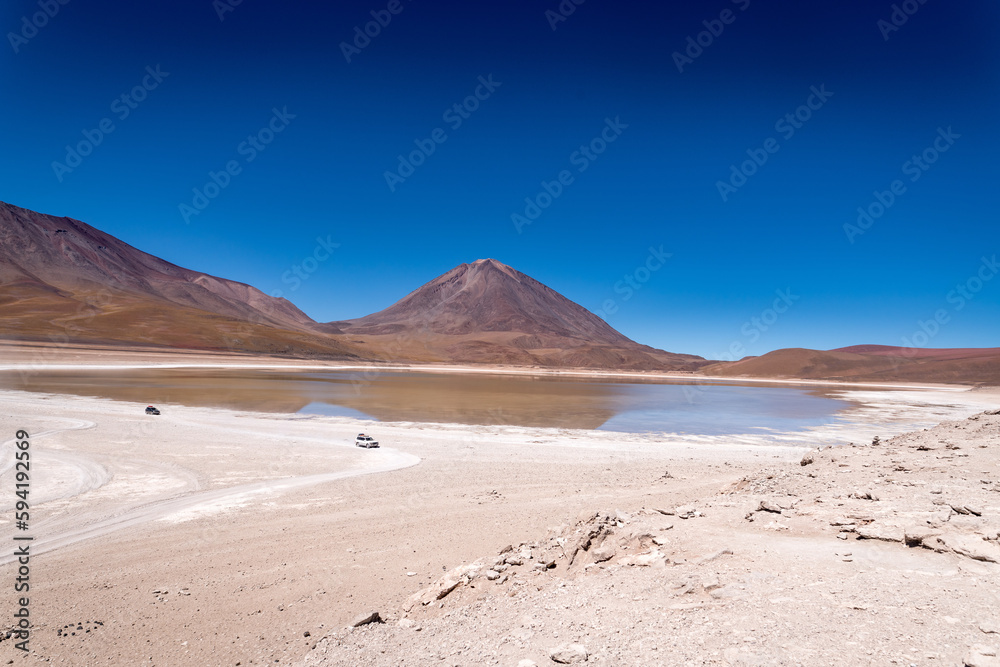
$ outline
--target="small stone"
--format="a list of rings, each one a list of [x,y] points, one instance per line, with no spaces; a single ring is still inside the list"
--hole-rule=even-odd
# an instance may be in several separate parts
[[[782,510],[778,505],[770,501],[764,500],[759,502],[758,511],[764,511],[774,513],[781,514]]]
[[[446,579],[441,582],[437,589],[435,596],[435,600],[441,600],[453,591],[462,582],[451,579]]]
[[[871,524],[863,526],[858,526],[856,531],[861,539],[877,540],[891,542],[904,542],[904,533],[903,529],[896,526]]]
[[[490,581],[494,581],[500,578],[500,573],[494,570],[488,570],[486,573],[486,578]]]
[[[616,551],[612,545],[603,545],[594,549],[591,552],[595,563],[599,563],[607,561],[614,557],[616,555]]]
[[[586,648],[582,645],[578,644],[564,644],[551,650],[550,657],[554,662],[562,664],[573,664],[586,661],[589,655]]]
[[[697,516],[701,516],[701,514],[695,507],[688,505],[677,507],[674,511],[675,515],[682,519],[689,519]]]
[[[806,453],[803,457],[800,462],[800,466],[806,466],[814,463],[815,461],[814,456],[810,453]]]

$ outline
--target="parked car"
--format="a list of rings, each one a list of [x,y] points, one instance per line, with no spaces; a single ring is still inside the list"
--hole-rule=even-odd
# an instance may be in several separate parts
[[[356,446],[360,447],[369,448],[379,448],[379,443],[371,436],[362,433],[357,435],[356,442]]]
[[[145,413],[149,415],[160,415],[160,411],[158,409],[153,406],[147,406],[145,410]]]

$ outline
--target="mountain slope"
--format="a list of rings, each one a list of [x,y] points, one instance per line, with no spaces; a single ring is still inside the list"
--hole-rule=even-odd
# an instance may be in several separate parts
[[[356,357],[358,353],[326,334],[327,328],[315,322],[287,300],[273,298],[248,285],[179,267],[135,248],[81,221],[41,214],[0,202],[0,335],[9,338],[94,342],[131,343],[190,348],[217,349],[257,353],[286,353]]]
[[[428,360],[449,360],[461,362],[632,369],[637,370],[691,370],[707,362],[700,357],[669,353],[636,343],[615,330],[597,316],[538,281],[493,259],[482,259],[469,264],[462,264],[424,285],[383,311],[357,319],[330,323],[354,341],[390,350],[396,348],[400,355]]]

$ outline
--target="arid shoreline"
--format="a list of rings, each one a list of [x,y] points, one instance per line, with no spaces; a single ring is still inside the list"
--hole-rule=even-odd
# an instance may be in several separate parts
[[[821,469],[800,467],[802,446],[762,446],[724,440],[671,442],[656,435],[419,423],[378,424],[382,449],[359,450],[352,438],[364,421],[175,406],[156,419],[136,412],[134,405],[89,398],[2,391],[3,466],[9,464],[10,442],[17,428],[32,433],[40,503],[34,517],[39,553],[34,563],[32,659],[76,664],[429,664],[457,650],[454,664],[517,664],[523,657],[544,664],[548,643],[569,638],[550,626],[521,628],[524,613],[541,613],[552,601],[541,597],[559,586],[585,586],[577,589],[581,615],[614,621],[585,582],[571,576],[543,586],[513,606],[494,605],[496,634],[485,625],[487,600],[472,588],[425,609],[413,621],[434,633],[398,626],[409,596],[436,582],[440,575],[499,551],[507,544],[547,543],[550,527],[573,534],[579,516],[597,511],[622,512],[630,518],[616,535],[625,539],[630,526],[647,530],[648,511],[695,504],[705,515],[692,520],[669,519],[674,525],[669,558],[681,563],[726,545],[754,567],[777,567],[765,554],[779,536],[788,549],[842,547],[836,533],[827,534],[802,517],[773,519],[789,526],[759,532],[769,521],[747,522],[742,516],[763,498],[762,486],[745,487],[718,497],[742,480]],[[872,463],[839,468],[841,461],[822,462],[825,502],[870,487],[878,477]],[[924,393],[975,399],[950,413],[961,418],[1000,404],[1000,391],[922,387]],[[342,629],[360,613],[378,609],[392,623],[347,634]],[[978,476],[997,478],[997,447],[990,441],[976,462]],[[762,664],[747,661],[746,651],[686,654],[716,664]],[[623,664],[592,631],[589,648],[594,664]],[[619,580],[634,568],[612,561],[600,569],[603,586]],[[492,647],[485,653],[461,652],[459,636],[480,635]],[[628,664],[681,664],[664,654],[637,653]],[[0,539],[10,539],[10,498],[0,498]],[[814,571],[807,562],[794,561],[784,575],[800,582]],[[99,620],[89,634],[62,636],[63,625]],[[735,624],[746,614],[707,600],[714,613]],[[990,563],[970,576],[997,581]],[[158,364],[132,355],[104,362]],[[844,448],[845,456],[875,455],[867,448]],[[893,461],[927,454],[905,447]],[[0,657],[16,657],[9,641],[0,642]],[[997,516],[999,503],[985,503],[983,517]],[[67,366],[95,361],[91,357],[58,360]],[[927,552],[922,558],[960,559],[962,556]],[[444,614],[477,620],[456,622],[452,632]],[[866,443],[864,427],[852,431],[852,441]],[[650,597],[643,608],[670,606]],[[18,364],[9,354],[0,357],[0,366]],[[209,363],[192,354],[181,363]],[[0,576],[9,576],[13,564],[0,565]],[[633,627],[622,625],[624,647]],[[862,664],[857,662],[803,662],[801,664]],[[579,624],[582,617],[558,617]]]

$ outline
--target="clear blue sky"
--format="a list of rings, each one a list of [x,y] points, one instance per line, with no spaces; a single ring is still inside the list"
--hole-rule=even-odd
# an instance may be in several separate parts
[[[167,260],[284,294],[316,320],[329,321],[374,313],[458,263],[494,256],[597,312],[629,337],[661,348],[719,358],[736,342],[749,355],[789,346],[827,348],[864,343],[899,344],[942,310],[944,323],[920,342],[931,347],[1000,346],[1000,279],[976,283],[982,259],[1000,252],[995,180],[1000,146],[1000,6],[988,0],[905,2],[914,14],[893,16],[892,2],[720,0],[690,3],[586,1],[564,20],[553,19],[559,1],[446,3],[370,0],[329,3],[187,0],[132,3],[52,1],[46,17],[38,2],[15,1],[0,8],[3,149],[0,153],[0,200],[40,211],[79,218]],[[511,218],[565,170],[562,193],[520,234]],[[178,210],[231,161],[237,172],[197,216]],[[385,174],[438,130],[447,138],[402,182]],[[861,235],[844,230],[898,179],[899,196]],[[96,138],[103,119],[115,127],[77,164],[65,149]],[[343,52],[370,20],[392,18],[373,38]],[[752,155],[767,161],[730,182],[736,191],[718,186]],[[615,139],[591,159],[576,151],[602,136]],[[340,244],[327,261],[314,262],[318,239]],[[657,271],[645,272],[651,248],[672,254]],[[779,314],[767,312],[786,288],[792,305]],[[274,109],[296,116],[273,121],[281,131],[268,137]],[[444,112],[479,91],[462,115]],[[933,164],[906,163],[929,148]],[[798,111],[804,122],[781,120]]]

